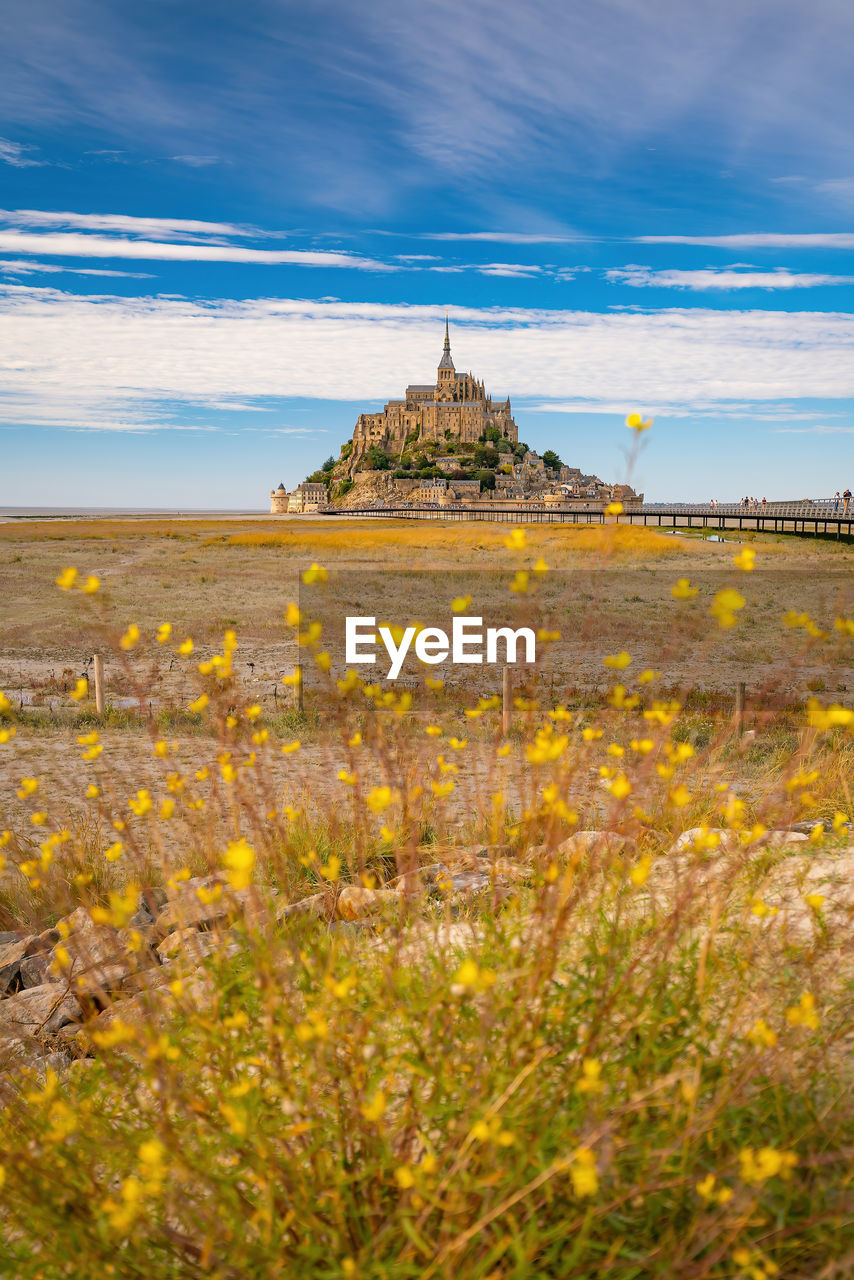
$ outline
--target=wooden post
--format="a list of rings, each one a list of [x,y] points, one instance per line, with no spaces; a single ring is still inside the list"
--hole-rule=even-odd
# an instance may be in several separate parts
[[[104,697],[103,660],[100,654],[96,654],[93,659],[96,707],[96,711],[99,716],[104,714]]]
[[[502,704],[502,736],[507,736],[511,727],[513,703],[512,675],[510,665],[505,665],[503,671]]]
[[[736,686],[734,719],[737,734],[740,738],[744,731],[745,704],[746,694],[746,684],[740,681]]]

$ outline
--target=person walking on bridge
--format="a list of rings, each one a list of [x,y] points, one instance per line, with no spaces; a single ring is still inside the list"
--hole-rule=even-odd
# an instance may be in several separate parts
[[[843,499],[843,513],[847,515],[848,514],[852,495],[850,488],[846,488],[842,495]]]
[[[839,508],[840,502],[840,492],[836,491],[834,496],[833,503],[833,515],[837,514]]]

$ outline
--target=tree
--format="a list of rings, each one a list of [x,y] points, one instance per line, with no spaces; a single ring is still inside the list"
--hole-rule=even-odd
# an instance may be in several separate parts
[[[334,468],[336,464],[334,457],[330,455],[321,466],[321,471],[325,473],[330,473]]]
[[[494,471],[485,469],[481,469],[475,473],[475,477],[480,481],[481,491],[494,490],[496,484]]]
[[[374,470],[388,470],[390,465],[389,460],[385,453],[376,446],[371,446],[365,453],[363,457],[363,464],[365,469]]]
[[[559,456],[554,450],[546,450],[542,456],[543,464],[549,469],[558,472],[563,464]]]

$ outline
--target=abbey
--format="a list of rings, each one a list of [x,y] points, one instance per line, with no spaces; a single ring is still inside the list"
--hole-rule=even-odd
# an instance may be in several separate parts
[[[518,442],[518,431],[511,412],[510,398],[496,404],[487,393],[483,384],[470,374],[457,374],[451,354],[448,322],[446,318],[443,354],[438,366],[436,384],[414,384],[407,387],[404,399],[388,401],[382,412],[360,415],[353,434],[353,446],[346,465],[347,474],[354,474],[368,448],[377,447],[391,457],[400,456],[407,445],[433,441],[442,444],[449,441],[474,443],[482,439],[488,427],[496,429],[500,437],[514,443]]]

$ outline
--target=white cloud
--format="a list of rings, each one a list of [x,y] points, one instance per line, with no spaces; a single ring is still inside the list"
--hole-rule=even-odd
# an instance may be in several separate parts
[[[821,424],[817,424],[812,426],[800,428],[779,428],[775,429],[775,434],[817,434],[821,435],[838,434],[854,434],[854,426],[836,426]]]
[[[818,233],[796,234],[761,233],[742,233],[716,236],[701,236],[663,235],[634,237],[635,243],[654,244],[678,244],[711,247],[733,248],[840,249],[849,250],[854,248],[854,233]]]
[[[284,299],[194,301],[179,297],[79,296],[44,287],[0,285],[0,422],[147,430],[174,425],[228,401],[305,397],[366,403],[397,396],[408,381],[430,379],[441,352],[444,307]],[[452,345],[459,366],[473,369],[493,393],[595,411],[598,406],[687,410],[736,404],[765,413],[782,403],[807,398],[825,402],[854,396],[854,315],[836,312],[725,311],[696,308],[599,314],[575,311],[451,307]]]
[[[604,274],[609,281],[634,287],[678,288],[698,291],[719,290],[726,291],[749,288],[770,289],[795,289],[854,283],[854,276],[840,276],[811,273],[795,273],[783,268],[767,271],[723,269],[699,269],[695,270],[665,269],[655,270],[647,267],[630,265],[624,268],[606,270]]]
[[[118,270],[90,268],[79,268],[63,265],[45,263],[33,260],[0,260],[0,272],[16,275],[38,273],[69,273],[86,276],[134,278],[139,279],[150,279],[155,278],[151,273],[122,271]]]
[[[217,155],[203,155],[185,154],[183,155],[174,155],[169,158],[174,162],[181,163],[193,168],[199,168],[217,164],[221,161]]]
[[[515,278],[530,278],[542,273],[542,267],[520,264],[496,263],[476,265],[473,269],[483,275],[496,277]]]
[[[19,168],[44,166],[47,162],[33,158],[32,154],[37,148],[18,143],[4,138],[0,138],[0,162]]]
[[[441,241],[468,241],[515,244],[543,244],[572,242],[577,241],[580,237],[564,234],[538,234],[492,231],[482,231],[478,232],[464,232],[422,233],[417,238]]]
[[[0,209],[0,221],[16,227],[39,228],[68,228],[87,231],[114,232],[151,238],[170,239],[175,237],[186,238],[194,236],[242,237],[256,236],[260,233],[254,228],[231,223],[210,222],[198,220],[135,216],[123,214],[90,214],[65,211],[47,211],[27,209],[11,210]]]
[[[23,232],[14,229],[0,231],[0,251],[45,255],[157,260],[212,262],[236,262],[269,265],[288,264],[302,266],[343,268],[379,271],[388,271],[396,269],[386,264],[350,253],[319,251],[258,249],[225,244],[175,243],[125,239],[73,232]]]

